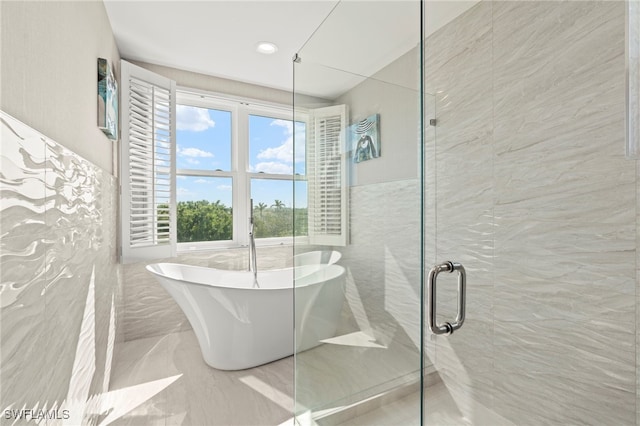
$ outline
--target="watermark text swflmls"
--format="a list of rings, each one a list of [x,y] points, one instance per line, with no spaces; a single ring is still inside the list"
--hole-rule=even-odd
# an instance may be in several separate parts
[[[36,420],[34,421],[51,420],[66,420],[70,418],[70,414],[69,410],[63,409],[52,409],[48,410],[42,409],[4,409],[4,418],[7,420],[24,420],[29,421]]]

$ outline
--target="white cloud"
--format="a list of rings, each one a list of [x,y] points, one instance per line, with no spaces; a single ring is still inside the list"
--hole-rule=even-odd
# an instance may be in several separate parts
[[[291,164],[287,164],[280,162],[259,162],[255,167],[251,167],[251,172],[261,172],[275,174],[293,174],[293,167]]]
[[[188,158],[187,157],[186,162],[193,165],[197,165],[201,163],[197,160],[192,158]]]
[[[266,160],[271,159],[276,159],[288,163],[292,163],[293,155],[293,150],[292,148],[293,144],[291,139],[291,143],[286,142],[278,147],[268,148],[264,150],[257,154],[257,158]]]
[[[208,158],[215,157],[213,153],[196,148],[191,147],[182,149],[180,146],[177,146],[177,155],[184,157],[195,157]]]
[[[292,164],[294,159],[294,126],[292,121],[277,119],[270,123],[271,126],[278,126],[284,128],[284,134],[286,138],[279,146],[266,149],[257,154],[257,158],[264,160],[278,160],[287,164]],[[295,162],[304,161],[305,157],[305,139],[304,124],[299,124],[295,125],[296,137]]]
[[[290,120],[274,119],[269,125],[282,127],[286,129],[286,133],[291,134],[293,130],[293,124]]]
[[[200,108],[182,105],[176,105],[176,124],[177,130],[185,130],[197,132],[206,130],[215,126],[215,122],[211,118],[207,109]]]
[[[232,190],[232,186],[230,185],[218,185],[216,188],[216,189],[226,191],[230,191]]]
[[[194,183],[203,184],[210,183],[207,180],[203,179],[198,179],[194,181]]]

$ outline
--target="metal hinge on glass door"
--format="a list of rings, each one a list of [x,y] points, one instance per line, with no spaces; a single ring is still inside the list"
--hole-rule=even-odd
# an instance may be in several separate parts
[[[465,318],[466,292],[466,275],[464,267],[459,263],[447,261],[432,268],[429,273],[427,283],[427,288],[428,308],[429,312],[428,319],[429,328],[435,334],[444,334],[448,335],[452,333],[463,325]],[[458,300],[458,308],[456,317],[453,322],[446,322],[443,324],[438,324],[436,320],[436,287],[437,277],[440,272],[451,272],[458,271],[458,282],[457,286]]]

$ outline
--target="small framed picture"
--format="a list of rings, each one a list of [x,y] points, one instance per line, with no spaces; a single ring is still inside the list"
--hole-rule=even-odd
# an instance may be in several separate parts
[[[350,140],[352,141],[353,155],[353,159],[354,163],[358,163],[380,157],[381,153],[381,143],[379,135],[379,114],[374,114],[350,126],[349,127]]]
[[[118,136],[118,101],[117,82],[114,77],[111,67],[106,59],[102,58],[98,58],[98,103],[97,107],[98,113],[98,127],[112,140],[117,140]]]

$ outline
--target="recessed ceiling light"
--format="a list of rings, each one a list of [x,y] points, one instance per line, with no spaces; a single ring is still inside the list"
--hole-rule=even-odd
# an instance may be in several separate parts
[[[262,41],[264,42],[259,42],[256,46],[256,50],[260,53],[269,55],[274,53],[277,52],[278,48],[274,43],[268,42]]]

